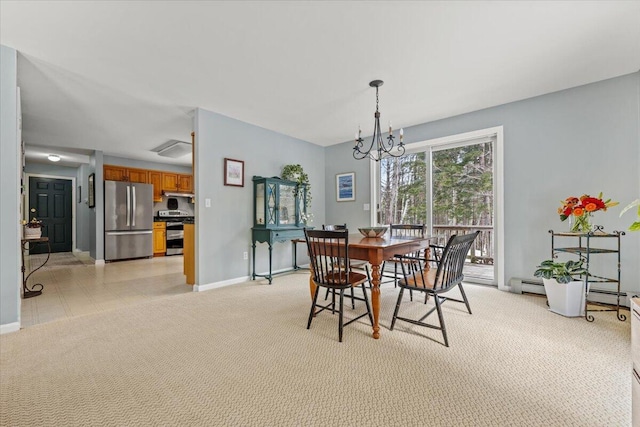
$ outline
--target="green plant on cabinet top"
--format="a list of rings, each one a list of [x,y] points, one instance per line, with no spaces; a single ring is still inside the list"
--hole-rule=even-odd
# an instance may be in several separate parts
[[[281,177],[282,179],[295,182],[298,184],[295,192],[301,193],[303,186],[306,188],[305,207],[308,216],[310,214],[309,212],[312,198],[310,190],[310,184],[308,175],[304,172],[303,167],[299,164],[290,164],[284,166],[282,170]],[[303,194],[298,194],[298,197],[302,197]]]

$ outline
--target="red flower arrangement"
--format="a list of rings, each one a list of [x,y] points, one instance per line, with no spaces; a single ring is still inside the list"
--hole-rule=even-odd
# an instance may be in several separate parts
[[[591,231],[591,224],[590,222],[592,214],[600,210],[605,211],[610,207],[618,205],[618,202],[612,202],[611,199],[603,200],[602,191],[596,198],[586,194],[578,198],[573,196],[566,199],[562,202],[562,206],[557,210],[562,222],[569,218],[575,219],[571,227],[571,232],[587,232]]]

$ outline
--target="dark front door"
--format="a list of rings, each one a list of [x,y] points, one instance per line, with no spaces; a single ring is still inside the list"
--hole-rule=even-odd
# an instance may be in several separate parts
[[[43,222],[42,237],[48,237],[51,245],[51,252],[70,252],[72,248],[72,181],[63,179],[30,177],[29,182],[29,219],[35,217]],[[36,247],[29,253],[41,253],[46,252],[46,245],[33,245]]]

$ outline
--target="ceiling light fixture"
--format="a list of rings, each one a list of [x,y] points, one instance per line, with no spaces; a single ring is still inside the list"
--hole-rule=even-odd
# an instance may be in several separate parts
[[[156,151],[158,155],[165,157],[176,158],[181,157],[192,152],[192,147],[191,143],[176,140],[172,140],[158,147],[151,151]]]
[[[355,159],[360,160],[368,157],[373,160],[378,161],[385,157],[401,157],[405,152],[405,148],[403,142],[403,129],[400,129],[399,136],[399,144],[395,147],[394,137],[392,133],[392,129],[391,122],[389,122],[389,135],[386,142],[383,140],[380,125],[379,99],[378,94],[378,88],[383,85],[383,80],[374,80],[369,83],[370,86],[376,88],[376,110],[374,115],[375,119],[374,126],[374,131],[371,143],[369,147],[366,151],[362,151],[363,145],[363,140],[361,137],[361,130],[359,126],[355,139],[355,143],[353,155]]]
[[[55,154],[51,154],[49,155],[48,156],[48,160],[49,160],[53,162],[57,162],[61,160],[60,156]]]

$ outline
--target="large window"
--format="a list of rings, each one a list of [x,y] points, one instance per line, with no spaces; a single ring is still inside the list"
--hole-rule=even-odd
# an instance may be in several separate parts
[[[495,263],[497,256],[495,221],[496,208],[494,195],[496,190],[494,157],[497,137],[483,137],[474,139],[430,144],[417,144],[402,158],[387,158],[379,161],[379,184],[377,222],[381,224],[426,224],[431,235],[439,235],[443,243],[453,234],[465,234],[477,230],[481,231],[469,255],[465,276],[482,282],[495,283]]]

